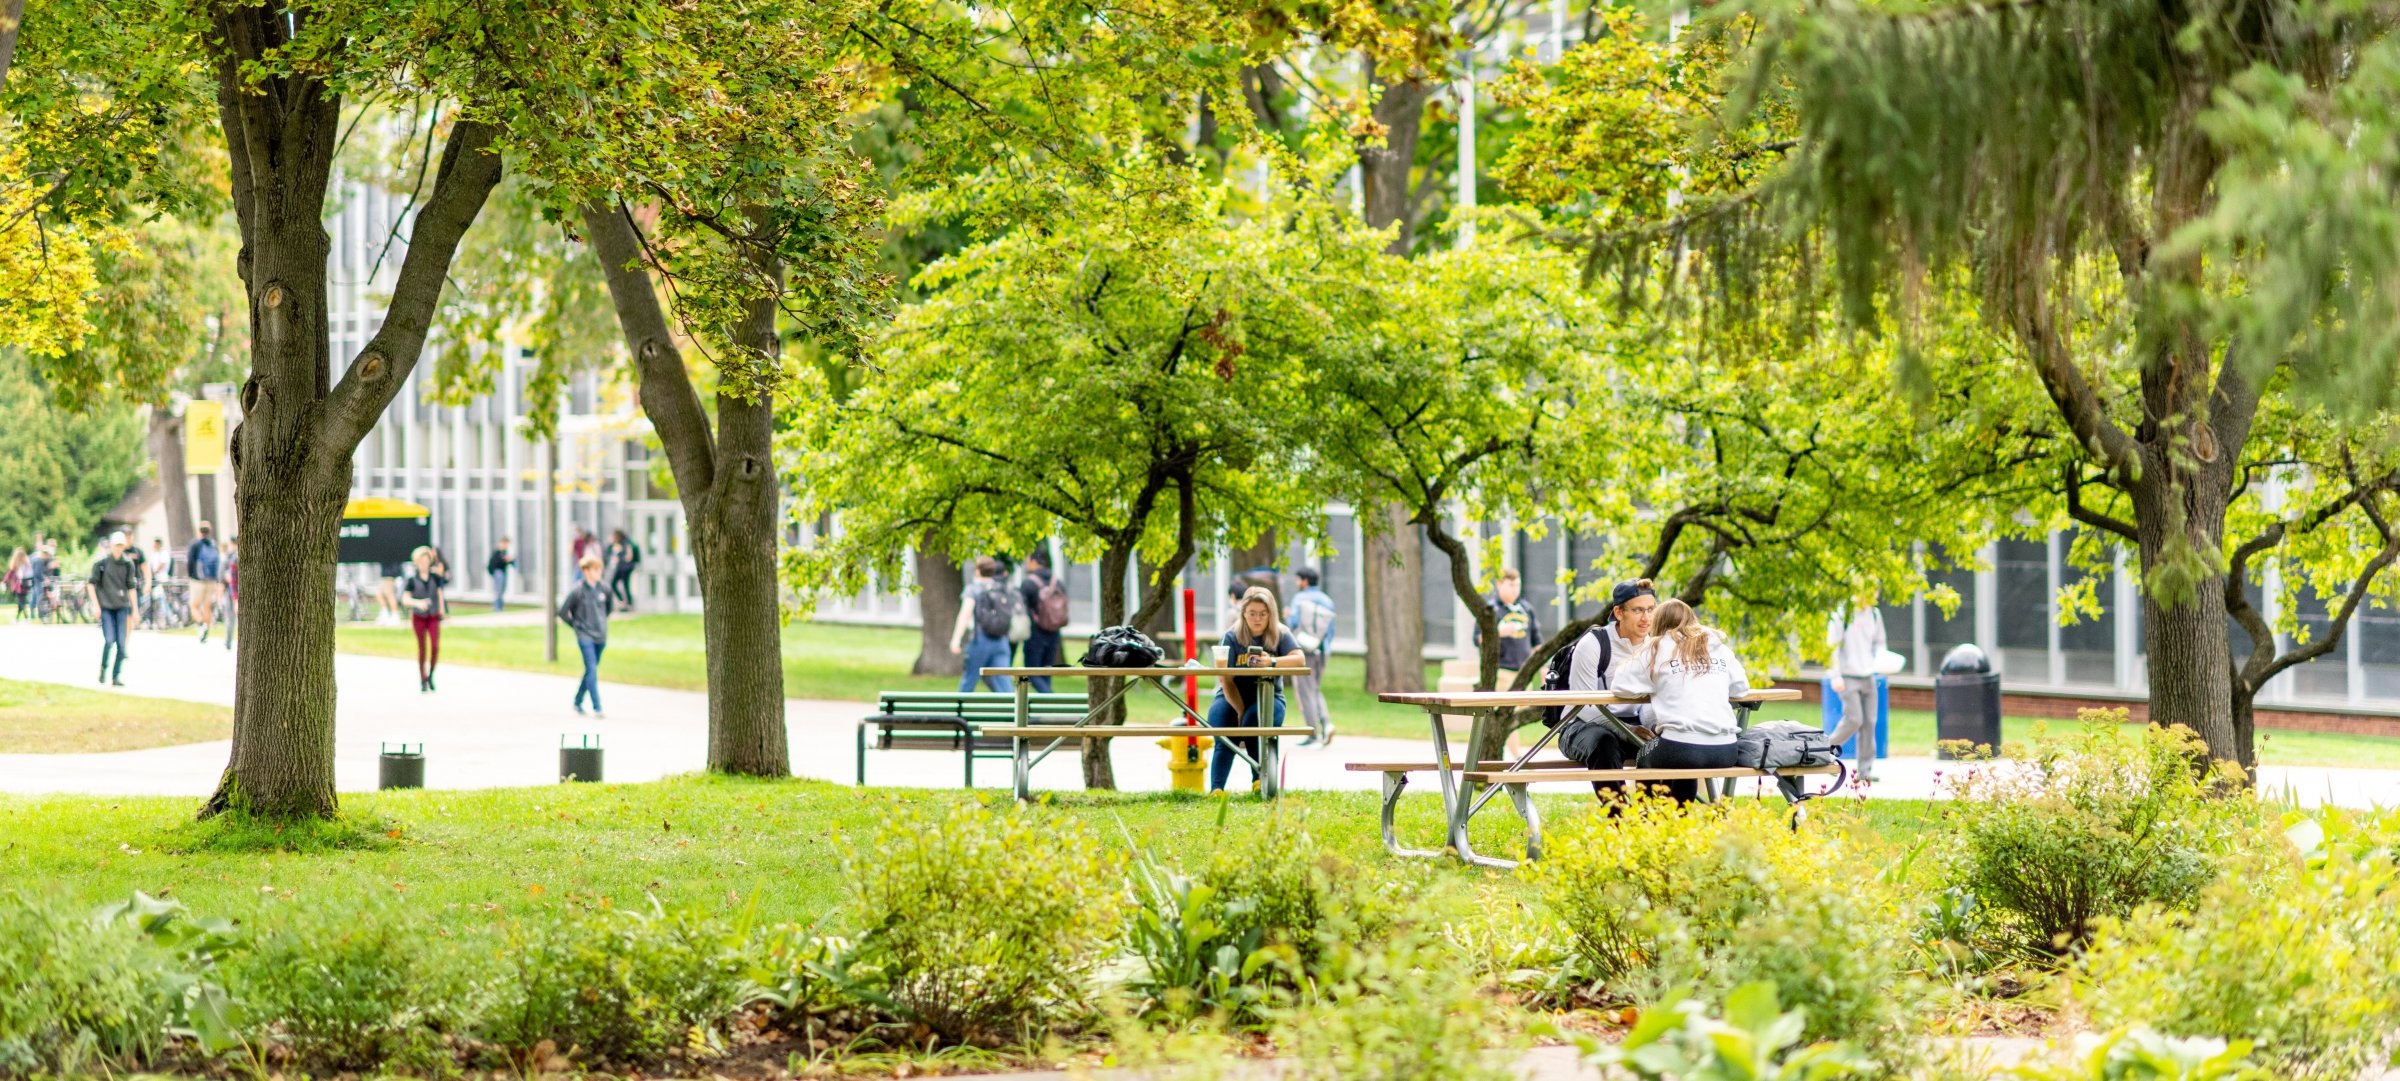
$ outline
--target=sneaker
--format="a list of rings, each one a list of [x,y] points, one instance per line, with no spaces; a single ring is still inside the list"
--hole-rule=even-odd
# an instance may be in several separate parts
[[[1313,734],[1302,739],[1298,742],[1297,746],[1304,748],[1319,746],[1320,741],[1316,735]]]
[[[605,713],[595,707],[591,712],[591,717],[595,719],[606,719]]]
[[[125,685],[121,678],[115,678],[111,680],[111,685],[118,687],[122,687]]]
[[[1334,725],[1328,722],[1325,727],[1324,733],[1319,743],[1322,746],[1329,746],[1334,737],[1336,729]]]

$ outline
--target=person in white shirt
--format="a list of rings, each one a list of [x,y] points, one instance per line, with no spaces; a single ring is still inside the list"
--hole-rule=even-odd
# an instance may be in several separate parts
[[[1590,629],[1569,646],[1568,690],[1576,691],[1610,690],[1615,677],[1648,639],[1659,599],[1651,579],[1634,579],[1617,583],[1612,590],[1608,624]],[[1616,736],[1602,721],[1603,707],[1589,706],[1567,712],[1558,736],[1560,750],[1569,758],[1594,769],[1620,769],[1630,762],[1639,747]],[[1617,707],[1613,714],[1628,724],[1641,724],[1642,706]],[[1595,790],[1604,790],[1607,782],[1595,782]]]
[[[1846,622],[1837,615],[1829,625],[1828,638],[1833,648],[1831,687],[1840,704],[1841,718],[1829,741],[1838,747],[1855,735],[1858,741],[1855,777],[1862,782],[1871,781],[1878,748],[1875,724],[1877,673],[1887,643],[1884,623],[1873,592],[1867,592],[1857,599]]]
[[[1749,692],[1747,673],[1721,633],[1700,623],[1690,606],[1674,598],[1659,603],[1649,642],[1613,676],[1612,689],[1628,695],[1649,694],[1648,723],[1658,737],[1642,764],[1649,769],[1724,768],[1740,765],[1735,744],[1740,729],[1730,699]],[[1681,803],[1698,798],[1698,781],[1670,781],[1664,787]]]

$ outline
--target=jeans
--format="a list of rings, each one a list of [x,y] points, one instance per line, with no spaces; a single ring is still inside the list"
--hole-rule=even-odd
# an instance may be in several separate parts
[[[600,697],[598,691],[598,670],[605,643],[587,640],[578,636],[577,644],[584,666],[582,678],[577,690],[574,704],[580,712],[588,695],[591,709],[595,712],[601,711]]]
[[[1327,654],[1321,650],[1304,653],[1309,675],[1294,677],[1294,687],[1305,723],[1314,730],[1316,740],[1323,742],[1331,729],[1321,683],[1327,666]]]
[[[99,609],[99,623],[104,639],[101,663],[103,674],[112,678],[121,674],[123,662],[126,658],[126,639],[128,619],[131,614],[131,608],[103,608]],[[114,654],[114,667],[110,666],[112,647]]]
[[[493,599],[492,610],[496,612],[505,612],[505,595],[510,572],[504,569],[492,572],[490,576],[492,584]]]
[[[1232,739],[1219,735],[1213,744],[1209,775],[1209,791],[1222,791],[1237,757],[1233,748],[1238,744],[1249,756],[1255,781],[1261,756],[1260,739],[1254,738]],[[1237,718],[1228,699],[1219,695],[1212,701],[1206,724],[1214,728],[1259,727],[1259,702],[1252,701]],[[1284,722],[1285,703],[1279,695],[1273,699],[1273,724],[1278,727]]]
[[[1877,675],[1843,675],[1844,689],[1839,695],[1841,718],[1829,739],[1837,748],[1855,735],[1857,739],[1857,773],[1863,778],[1871,776],[1877,752],[1875,717]]]
[[[1644,767],[1663,769],[1712,768],[1726,768],[1740,765],[1737,744],[1695,744],[1661,737],[1653,746]],[[1679,802],[1689,803],[1698,798],[1699,780],[1681,780],[1662,782],[1668,793]]]
[[[964,654],[962,678],[959,688],[961,693],[974,691],[979,680],[992,691],[1009,692],[1014,690],[1013,680],[1005,676],[982,677],[981,670],[987,667],[1008,667],[1012,647],[1004,636],[986,636],[977,631],[972,633]]]
[[[428,613],[419,612],[411,614],[411,624],[417,647],[417,656],[421,682],[430,680],[438,663],[440,636],[441,616]]]
[[[1045,631],[1035,628],[1023,644],[1023,665],[1027,667],[1059,666],[1063,664],[1063,644],[1061,634],[1055,631]],[[1042,693],[1050,693],[1052,689],[1051,677],[1027,677],[1033,690]]]

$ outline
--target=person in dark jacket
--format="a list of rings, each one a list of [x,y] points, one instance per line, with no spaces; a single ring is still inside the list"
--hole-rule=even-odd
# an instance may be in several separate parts
[[[492,611],[505,612],[505,595],[509,578],[517,561],[512,552],[510,538],[503,536],[498,539],[496,546],[487,560],[487,573],[492,584]]]
[[[634,595],[630,584],[641,559],[640,549],[622,529],[611,530],[611,538],[604,552],[608,567],[608,587],[617,604],[630,613],[634,608]]]
[[[96,607],[104,640],[100,676],[101,681],[122,686],[122,667],[126,657],[126,637],[128,621],[140,586],[140,571],[127,556],[127,543],[124,534],[116,533],[109,538],[106,551],[93,566],[86,584]],[[113,669],[111,662],[112,648],[114,655]]]
[[[447,569],[434,548],[420,546],[413,551],[407,575],[403,578],[399,598],[408,611],[417,646],[421,693],[435,691],[433,676],[438,663],[441,622],[446,610]]]
[[[598,689],[598,666],[607,641],[607,621],[613,609],[613,599],[602,581],[603,563],[597,555],[588,555],[580,561],[581,579],[560,604],[556,616],[574,630],[584,666],[584,671],[573,704],[578,715],[584,714],[584,701],[589,698],[592,716],[603,717]]]
[[[1501,686],[1505,688],[1516,671],[1521,668],[1542,636],[1536,611],[1521,598],[1521,576],[1515,568],[1501,570],[1490,607],[1495,618],[1499,648],[1498,666],[1503,672]],[[1479,624],[1475,633],[1475,644],[1481,646],[1482,632]]]
[[[1045,591],[1058,582],[1047,552],[1038,548],[1026,556],[1018,585],[1030,628],[1022,650],[1022,664],[1027,667],[1059,666],[1065,664],[1061,632],[1063,625],[1047,626],[1042,602]],[[1050,693],[1052,689],[1051,677],[1029,677],[1035,692]]]

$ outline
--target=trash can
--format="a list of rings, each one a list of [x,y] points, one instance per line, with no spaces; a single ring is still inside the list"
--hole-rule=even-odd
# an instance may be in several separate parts
[[[422,743],[416,744],[413,752],[408,743],[395,744],[379,744],[379,790],[424,788],[425,765]]]
[[[559,758],[560,782],[600,782],[603,778],[603,753],[596,735],[588,734],[581,737],[578,743],[571,745],[567,742],[568,736],[562,735]]]
[[[1998,752],[2002,742],[2002,725],[2000,675],[1992,671],[1990,661],[1979,647],[1965,642],[1947,653],[1939,667],[1934,694],[1937,729],[1937,757],[1947,759],[1956,757],[1941,746],[1959,740]]]
[[[1202,792],[1204,788],[1206,770],[1214,740],[1206,734],[1194,737],[1170,736],[1156,741],[1167,750],[1172,791]],[[1206,730],[1195,726],[1195,733]]]

